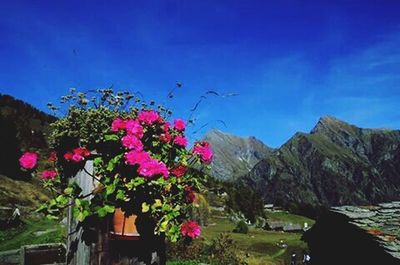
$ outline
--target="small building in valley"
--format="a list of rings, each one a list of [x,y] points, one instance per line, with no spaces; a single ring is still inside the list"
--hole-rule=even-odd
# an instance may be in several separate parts
[[[288,222],[281,221],[277,221],[267,220],[265,225],[265,229],[268,230],[278,231],[291,232],[302,232],[303,230],[302,226],[299,224]]]
[[[390,203],[384,203],[374,206],[356,207],[358,206],[348,206],[334,207],[322,214],[315,224],[307,231],[303,235],[302,239],[307,242],[310,250],[312,265],[329,265],[333,264],[352,265],[356,264],[369,265],[392,265],[400,264],[400,202],[392,202]]]

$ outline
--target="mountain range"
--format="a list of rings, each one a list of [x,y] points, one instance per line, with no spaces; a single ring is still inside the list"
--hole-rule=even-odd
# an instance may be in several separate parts
[[[253,138],[243,139],[217,131],[209,132],[205,138],[210,141],[215,151],[215,158],[211,168],[215,177],[224,180],[239,182],[248,186],[260,193],[266,203],[272,203],[296,210],[302,211],[311,208],[350,204],[355,205],[364,205],[400,199],[400,131],[385,129],[363,129],[329,116],[321,117],[310,133],[297,133],[278,149],[272,149],[267,147],[260,141]],[[241,164],[242,154],[256,154]],[[257,144],[255,149],[252,145],[240,144],[249,142],[253,139]]]

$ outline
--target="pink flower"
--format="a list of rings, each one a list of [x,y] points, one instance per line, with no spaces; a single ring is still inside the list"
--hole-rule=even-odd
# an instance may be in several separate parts
[[[91,153],[90,152],[87,148],[81,147],[77,147],[79,148],[76,148],[72,151],[76,154],[81,155],[81,156],[86,157],[90,156]]]
[[[147,161],[151,160],[150,154],[144,151],[139,151],[133,150],[125,154],[125,159],[127,164],[130,165],[134,165],[138,164],[140,165]]]
[[[156,120],[157,122],[160,116],[156,111],[152,110],[148,111],[141,111],[138,116],[138,120],[148,125],[152,125]]]
[[[177,145],[184,147],[186,147],[188,143],[187,139],[183,136],[178,135],[178,136],[175,137],[174,142]]]
[[[138,169],[138,173],[143,176],[149,178],[159,175],[163,175],[164,179],[169,177],[169,173],[167,167],[163,162],[153,159],[150,160],[142,163],[141,163]]]
[[[184,121],[181,119],[175,119],[174,122],[174,128],[179,131],[181,131],[185,130],[186,125]]]
[[[37,153],[33,152],[25,152],[21,157],[19,160],[20,165],[25,169],[32,169],[37,165],[38,155]]]
[[[116,118],[112,123],[111,127],[111,131],[116,132],[117,132],[122,129],[125,129],[126,123],[125,121],[120,118]]]
[[[91,152],[86,148],[82,147],[77,147],[79,148],[75,148],[72,152],[68,152],[64,154],[64,159],[68,161],[80,162],[84,160],[86,157],[90,156]]]
[[[211,163],[213,156],[213,154],[208,142],[197,142],[194,147],[193,149],[193,153],[198,154],[200,157],[201,161],[207,164]]]
[[[188,221],[182,224],[180,229],[183,236],[187,236],[191,238],[196,238],[200,236],[201,232],[201,228],[196,221]]]
[[[81,155],[77,153],[73,153],[72,157],[72,161],[76,162],[80,162],[84,160],[84,157]]]
[[[138,151],[142,151],[143,149],[143,144],[140,139],[133,135],[127,135],[123,137],[122,138],[122,145],[127,148],[129,149],[133,149]]]
[[[57,153],[54,151],[52,151],[49,156],[48,160],[53,162],[57,160]]]
[[[131,135],[135,135],[136,137],[141,138],[143,137],[143,128],[137,120],[135,120],[131,119],[126,122],[126,129],[127,133]]]
[[[57,176],[57,172],[54,170],[44,170],[41,174],[41,178],[44,180],[51,180],[56,178]]]
[[[162,142],[169,143],[172,139],[172,137],[170,133],[168,132],[166,133],[164,133],[160,135],[160,139]]]
[[[187,167],[183,165],[178,165],[174,167],[171,171],[172,175],[176,176],[177,178],[181,177],[186,173],[187,169]]]
[[[170,126],[171,126],[169,122],[165,122],[163,125],[163,129],[165,133],[169,133]]]
[[[70,161],[71,161],[74,154],[72,152],[68,152],[66,153],[65,153],[63,157],[64,157],[65,160]]]

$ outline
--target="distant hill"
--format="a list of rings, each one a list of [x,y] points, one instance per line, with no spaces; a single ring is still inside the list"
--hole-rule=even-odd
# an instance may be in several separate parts
[[[257,163],[249,173],[239,180],[262,194],[265,202],[279,204],[296,210],[305,211],[318,206],[353,205],[369,204],[400,199],[400,131],[383,129],[362,129],[332,117],[327,116],[321,118],[310,133],[296,133],[290,140]]]
[[[244,138],[239,137],[216,130],[212,130],[205,135],[204,140],[208,141],[211,144],[214,154],[212,165],[212,175],[219,180],[230,181],[236,180],[238,178],[245,175],[262,159],[267,157],[273,150],[254,137]]]
[[[11,96],[0,94],[0,151],[0,174],[13,178],[27,178],[19,169],[18,159],[22,153],[23,150],[30,148],[43,149],[47,148],[46,138],[45,136],[49,129],[49,124],[57,119],[56,118],[43,112],[24,102],[16,99]]]

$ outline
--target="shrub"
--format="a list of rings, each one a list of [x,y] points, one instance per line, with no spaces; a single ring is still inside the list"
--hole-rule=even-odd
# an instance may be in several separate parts
[[[209,251],[210,255],[209,262],[214,265],[245,265],[247,264],[244,259],[244,257],[239,250],[237,243],[231,238],[229,234],[221,233],[217,238],[213,239],[212,245],[210,246]]]
[[[188,238],[184,238],[175,243],[167,242],[166,247],[167,248],[166,252],[168,260],[174,260],[177,262],[183,260],[201,260],[205,256],[206,246],[203,238],[198,238],[193,240]]]
[[[233,232],[238,233],[240,233],[247,234],[249,230],[248,225],[244,222],[246,221],[240,220],[237,224],[237,225],[233,231]]]
[[[152,220],[155,234],[163,234],[173,242],[182,237],[196,238],[200,235],[201,229],[197,222],[188,219],[194,201],[195,193],[201,193],[213,155],[208,142],[195,142],[192,148],[187,148],[188,141],[185,135],[186,122],[181,119],[174,119],[173,124],[167,121],[171,119],[171,112],[162,106],[156,107],[154,101],[148,104],[129,92],[115,92],[111,89],[103,89],[82,93],[72,89],[69,95],[62,97],[62,102],[67,104],[66,115],[51,123],[52,131],[49,138],[50,145],[54,151],[50,153],[42,171],[37,166],[39,155],[36,151],[30,150],[22,155],[19,161],[25,172],[35,172],[42,178],[44,186],[50,190],[55,196],[41,207],[38,211],[43,213],[49,218],[55,219],[62,215],[65,208],[70,207],[75,218],[83,229],[82,239],[88,244],[97,239],[91,236],[118,208],[128,216],[134,214],[141,220]],[[98,185],[90,192],[83,193],[79,183],[70,181],[82,169]],[[94,170],[89,172],[85,169],[86,161],[93,161]]]

